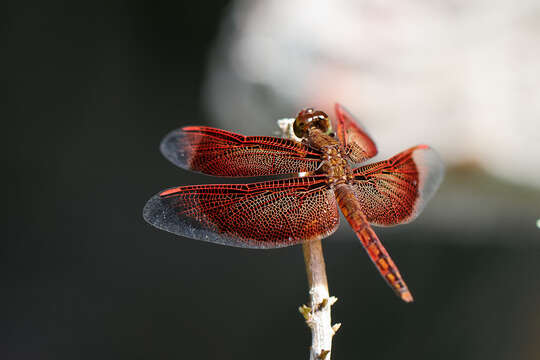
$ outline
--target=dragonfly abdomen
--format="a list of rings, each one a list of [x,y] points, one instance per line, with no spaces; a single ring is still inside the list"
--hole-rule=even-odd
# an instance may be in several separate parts
[[[334,192],[340,208],[343,214],[355,232],[360,231],[368,225],[362,213],[361,207],[359,201],[355,195],[353,189],[350,185],[346,184],[339,184],[334,187]]]
[[[352,186],[348,184],[337,184],[334,189],[337,201],[342,212],[354,231],[374,264],[382,276],[388,284],[404,301],[409,302],[413,300],[412,296],[397,267],[371,227],[361,209],[360,203],[353,190]]]

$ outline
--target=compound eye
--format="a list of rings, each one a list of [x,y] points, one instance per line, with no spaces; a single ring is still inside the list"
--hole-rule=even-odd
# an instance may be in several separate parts
[[[293,130],[296,136],[300,138],[306,138],[308,135],[308,128],[313,120],[313,115],[314,113],[312,108],[306,108],[308,109],[301,110],[298,114],[293,125]]]
[[[293,124],[293,130],[295,135],[299,138],[306,138],[308,134],[307,133],[307,125],[306,120],[300,117],[297,117]]]
[[[296,136],[300,138],[305,138],[308,136],[310,127],[316,128],[327,134],[330,132],[331,128],[330,122],[327,114],[319,110],[315,111],[311,108],[307,108],[299,112],[297,116],[293,125],[293,130]]]
[[[331,129],[331,126],[330,121],[327,114],[322,111],[315,111],[313,114],[313,118],[316,126],[324,133],[329,133]]]

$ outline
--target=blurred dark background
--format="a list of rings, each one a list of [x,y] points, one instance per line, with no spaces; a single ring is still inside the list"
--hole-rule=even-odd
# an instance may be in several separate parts
[[[187,124],[213,124],[212,109],[206,109],[203,89],[209,59],[230,2],[84,2],[5,2],[2,7],[2,113],[5,148],[5,224],[0,263],[3,279],[0,354],[1,359],[148,359],[152,358],[239,359],[307,358],[311,335],[296,308],[308,299],[301,247],[261,251],[225,247],[182,238],[157,230],[144,222],[140,213],[147,199],[164,187],[192,183],[218,182],[222,180],[189,173],[170,165],[158,151],[159,141],[169,130]],[[537,189],[513,185],[487,175],[474,166],[451,168],[440,190],[418,221],[408,226],[377,230],[408,282],[416,301],[412,304],[401,303],[379,277],[350,230],[344,223],[336,234],[324,242],[331,293],[340,299],[333,309],[333,320],[344,324],[334,339],[333,358],[424,359],[538,359],[540,352],[539,276],[540,262],[539,232],[535,225],[540,197]],[[267,118],[293,116],[270,110]]]

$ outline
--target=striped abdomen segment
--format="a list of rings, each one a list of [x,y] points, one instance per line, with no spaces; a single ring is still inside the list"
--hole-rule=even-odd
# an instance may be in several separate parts
[[[399,296],[406,302],[411,302],[413,298],[397,267],[386,250],[369,224],[361,209],[359,201],[355,196],[352,186],[345,184],[336,185],[335,193],[340,209],[360,240],[363,246],[380,273],[385,280],[396,293]]]

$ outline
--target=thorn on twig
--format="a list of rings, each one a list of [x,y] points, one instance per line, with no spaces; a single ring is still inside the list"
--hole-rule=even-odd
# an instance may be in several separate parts
[[[328,300],[328,305],[331,306],[335,304],[337,302],[338,298],[334,296],[331,296]]]
[[[306,321],[310,321],[311,319],[311,314],[312,308],[305,305],[303,305],[298,308],[299,311],[305,319]]]
[[[328,298],[324,298],[321,302],[321,303],[316,306],[316,311],[320,311],[321,310],[328,304],[328,300],[330,300]]]
[[[323,360],[325,359],[330,352],[330,350],[322,350],[320,354],[318,355],[318,359]]]
[[[336,297],[332,296],[328,298],[325,298],[318,304],[314,307],[314,311],[320,311],[326,307],[327,306],[332,306],[338,300]]]
[[[337,323],[333,325],[332,324],[332,329],[334,334],[338,331],[341,326],[341,323]]]

